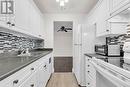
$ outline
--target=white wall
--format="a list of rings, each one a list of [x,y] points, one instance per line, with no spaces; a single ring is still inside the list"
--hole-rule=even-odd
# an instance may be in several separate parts
[[[84,19],[85,15],[86,14],[44,14],[45,20],[45,31],[46,29],[45,34],[46,34],[45,37],[45,47],[48,48],[54,48],[54,44],[53,46],[54,42],[54,27],[53,22],[56,21],[73,21],[73,29],[77,29],[78,24],[82,23]]]
[[[60,26],[64,26],[68,28],[72,28],[73,30],[73,22],[65,22],[61,21],[58,21],[54,22],[54,57],[72,57],[72,52],[73,46],[72,48],[73,44],[72,45],[73,41],[73,34],[72,30],[67,32],[60,32],[62,31],[58,32],[57,31],[62,27]]]

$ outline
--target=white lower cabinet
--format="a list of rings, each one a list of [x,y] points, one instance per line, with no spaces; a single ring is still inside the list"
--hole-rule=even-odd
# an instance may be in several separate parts
[[[94,67],[90,62],[92,58],[91,58],[87,56],[86,57],[86,62],[85,60],[86,64],[85,63],[86,71],[85,69],[86,73],[86,87],[96,87],[96,71]]]
[[[38,71],[37,80],[38,78],[37,82],[38,80],[38,87],[45,87],[48,80],[47,75],[47,66],[45,61],[39,68]],[[44,78],[44,79],[43,80],[43,78]]]
[[[50,58],[52,61],[52,55],[51,53],[47,55],[36,61],[22,69],[13,74],[5,79],[1,81],[0,82],[0,87],[46,87],[46,85],[51,75],[52,71],[51,68],[52,70],[52,66],[50,66],[52,62],[50,62]]]

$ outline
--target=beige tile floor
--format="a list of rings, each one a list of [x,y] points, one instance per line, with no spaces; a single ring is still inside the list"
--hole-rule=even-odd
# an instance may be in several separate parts
[[[52,74],[52,76],[50,80],[47,85],[47,87],[79,87],[77,83],[76,79],[73,73],[56,73]]]

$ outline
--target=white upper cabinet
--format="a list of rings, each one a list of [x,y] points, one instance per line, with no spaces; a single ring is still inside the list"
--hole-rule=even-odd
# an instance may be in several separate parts
[[[96,32],[96,36],[101,36],[107,33],[108,29],[107,31],[106,25],[107,21],[106,21],[110,15],[109,14],[109,1],[107,0],[103,0],[99,6],[96,10],[97,10],[97,16],[96,29],[97,29]]]
[[[126,32],[126,27],[129,21],[130,16],[130,12],[128,7],[130,7],[130,5],[126,5],[130,0],[103,0],[99,3],[101,4],[96,8],[96,11],[95,11],[97,15],[95,16],[97,17],[96,24],[96,35],[97,37],[101,36],[105,36],[116,35],[125,34]],[[116,8],[117,6],[118,8],[118,9]],[[124,6],[125,5],[127,6]]]
[[[38,8],[37,7],[33,0],[14,0],[14,14],[5,15],[1,14],[0,17],[0,26],[4,27],[11,30],[17,31],[23,33],[29,34],[35,37],[41,38],[44,39],[43,36],[43,28],[44,30],[43,18],[42,14]]]
[[[130,3],[130,0],[109,0],[111,1],[110,6],[111,14],[112,14],[116,11],[117,11],[125,6]]]
[[[38,9],[33,1],[30,1],[31,5],[30,3],[30,6],[29,10],[30,8],[29,13],[29,28],[31,32],[39,37],[43,38],[42,37],[42,33],[43,35],[42,31],[43,27],[40,27],[44,25],[42,23],[43,19],[41,15],[43,14],[41,13],[40,13],[39,9]]]
[[[29,7],[29,3],[30,5],[29,0],[15,0],[15,17],[14,22],[16,26],[16,27],[26,30],[24,31],[29,31],[30,30],[29,27],[29,9],[30,11]]]
[[[110,32],[108,33],[111,34],[119,34],[117,35],[122,34],[126,34],[127,30],[126,28],[128,24],[130,21],[130,12],[129,8],[125,9],[123,7],[123,10],[118,11],[118,13],[111,17],[108,21],[107,27]]]

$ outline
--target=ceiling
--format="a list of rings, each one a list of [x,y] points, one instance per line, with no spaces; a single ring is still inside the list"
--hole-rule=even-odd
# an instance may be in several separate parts
[[[64,9],[59,6],[59,3],[56,2],[56,0],[34,0],[34,1],[39,8],[43,13],[88,13],[94,6],[98,1],[99,0],[69,0],[69,3],[66,4]]]

